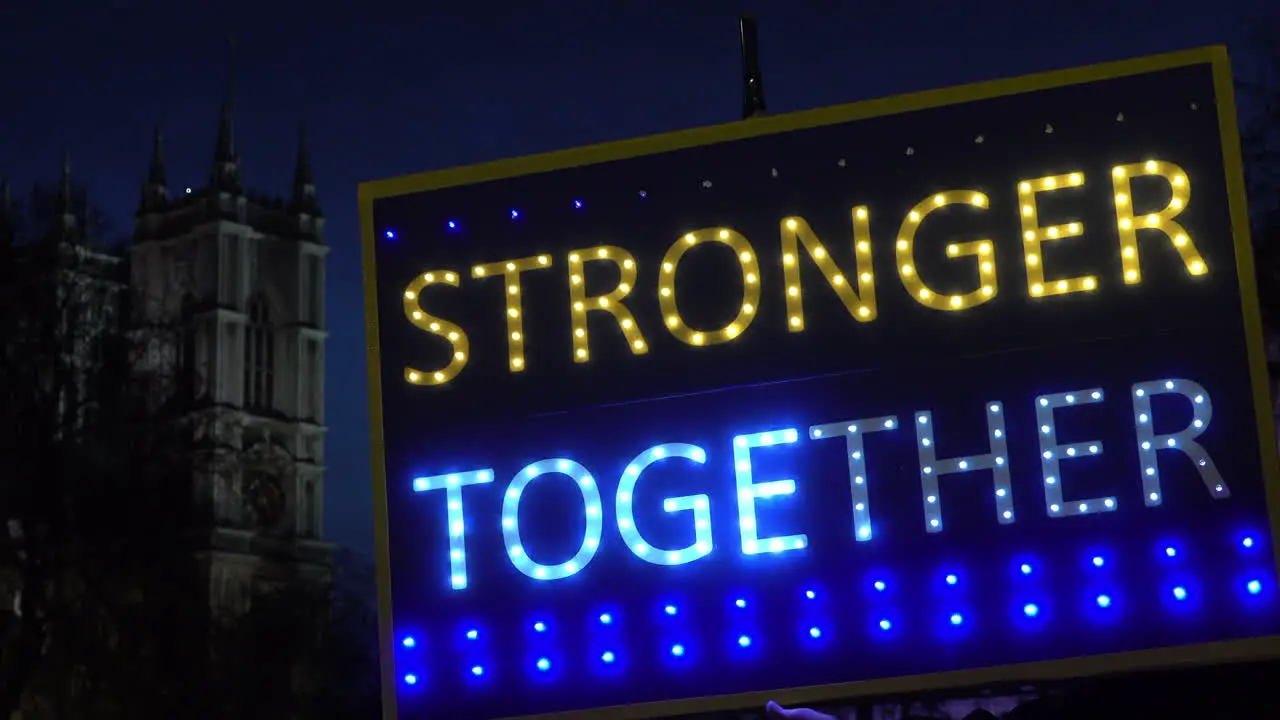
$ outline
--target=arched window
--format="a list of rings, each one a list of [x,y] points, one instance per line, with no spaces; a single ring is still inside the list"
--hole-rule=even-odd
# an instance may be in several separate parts
[[[179,397],[182,402],[195,402],[198,384],[196,339],[197,338],[196,303],[195,297],[188,295],[182,299],[179,353],[178,361]]]
[[[248,302],[248,321],[246,327],[244,353],[244,407],[251,409],[260,409],[269,410],[273,408],[273,389],[274,345],[268,305],[264,297],[257,295]]]
[[[316,535],[318,529],[315,486],[313,481],[306,481],[304,489],[304,514],[302,531],[304,536],[312,537]]]

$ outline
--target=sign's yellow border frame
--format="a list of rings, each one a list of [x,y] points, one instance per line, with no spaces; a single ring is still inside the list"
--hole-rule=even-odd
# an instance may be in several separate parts
[[[397,719],[397,677],[395,666],[382,405],[374,215],[374,202],[383,198],[636,157],[687,148],[1074,85],[1203,64],[1212,69],[1248,353],[1249,370],[1256,411],[1273,551],[1280,550],[1280,469],[1249,227],[1238,122],[1229,57],[1223,45],[903,95],[615,142],[363,183],[357,189],[361,224],[377,570],[379,633],[384,720]],[[1016,681],[1041,681],[1172,666],[1253,660],[1280,656],[1280,635],[1257,638],[802,688],[651,703],[541,716],[537,718],[630,720],[764,705],[768,699],[786,703],[815,703],[851,697],[912,692]],[[1275,553],[1280,577],[1280,552]]]

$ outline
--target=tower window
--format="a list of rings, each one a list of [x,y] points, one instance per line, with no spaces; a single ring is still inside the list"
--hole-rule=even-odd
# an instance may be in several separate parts
[[[273,409],[273,398],[274,343],[268,304],[260,294],[250,300],[248,304],[248,322],[246,326],[244,365],[244,407],[251,409]]]
[[[197,369],[197,334],[196,299],[188,294],[182,301],[181,310],[181,342],[179,348],[180,354],[178,361],[180,399],[184,402],[193,402],[196,398],[198,382]]]
[[[305,485],[304,494],[304,514],[302,530],[304,535],[310,537],[317,535],[318,517],[316,503],[316,492],[314,482],[308,480]]]

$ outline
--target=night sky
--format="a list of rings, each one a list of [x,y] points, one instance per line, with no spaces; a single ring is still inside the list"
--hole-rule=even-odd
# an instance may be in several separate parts
[[[1242,41],[1275,0],[1073,0],[1069,2],[858,2],[615,0],[318,3],[293,0],[150,0],[103,2],[44,0],[0,5],[0,171],[20,189],[56,177],[64,151],[69,152],[74,173],[123,230],[128,229],[157,121],[165,134],[171,191],[203,183],[210,168],[218,106],[225,87],[228,33],[237,36],[236,133],[248,187],[285,195],[290,184],[298,124],[306,122],[321,201],[329,219],[327,416],[329,426],[326,529],[331,539],[364,555],[372,552],[368,421],[356,188],[360,181],[735,120],[741,104],[735,16],[745,9],[759,17],[768,110],[776,113],[1222,42],[1231,43],[1236,64],[1247,59]]]

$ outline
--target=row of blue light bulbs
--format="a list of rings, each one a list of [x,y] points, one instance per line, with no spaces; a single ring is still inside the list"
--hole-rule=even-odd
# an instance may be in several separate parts
[[[461,229],[461,222],[455,219],[448,219],[445,224],[448,230],[456,231]],[[388,229],[383,232],[385,238],[389,240],[394,240],[398,239],[397,233],[393,229]],[[514,221],[521,219],[522,215],[518,209],[513,208],[509,212],[510,219]],[[580,210],[584,208],[584,201],[575,198],[572,202],[572,208]],[[638,196],[643,199],[648,195],[646,191],[638,191]]]
[[[1184,585],[1176,585],[1168,592],[1175,601],[1183,601],[1189,598],[1189,592]],[[1263,587],[1261,579],[1251,579],[1245,582],[1245,590],[1252,595],[1260,594]],[[1020,609],[1027,618],[1036,618],[1040,613],[1040,607],[1035,603],[1028,602]],[[1104,593],[1096,596],[1095,601],[1099,608],[1110,608],[1113,603],[1111,596]],[[534,665],[537,670],[545,672],[551,669],[551,660],[546,657],[539,657]],[[670,655],[677,658],[685,655],[686,649],[683,644],[677,643],[669,647]],[[949,615],[948,620],[952,626],[964,625],[965,616],[957,612]],[[606,664],[613,664],[618,657],[613,651],[604,651],[599,659]],[[417,647],[417,640],[412,636],[406,636],[400,641],[403,647],[411,650]],[[888,618],[882,618],[876,624],[881,631],[888,632],[895,626]],[[744,633],[735,640],[740,647],[747,648],[752,645],[752,638]],[[943,581],[950,586],[958,585],[960,581],[958,574],[948,572]],[[676,616],[680,611],[676,605],[668,604],[662,607],[662,614]],[[615,623],[612,613],[603,613],[598,618],[599,624],[608,625]],[[823,634],[820,627],[812,626],[806,632],[811,639],[820,639]],[[1106,558],[1096,554],[1089,561],[1095,567],[1105,567]],[[1254,548],[1256,541],[1250,536],[1246,536],[1239,542],[1244,549]],[[402,680],[409,685],[416,685],[420,679],[417,674],[407,673]],[[1030,575],[1035,571],[1030,563],[1021,563],[1017,569],[1024,575]],[[882,580],[876,580],[871,584],[876,592],[885,592],[889,586]],[[486,673],[484,666],[477,664],[470,668],[471,674],[479,678]],[[545,633],[549,627],[542,621],[536,621],[533,625],[533,630],[538,633]],[[1167,545],[1163,551],[1165,557],[1173,558],[1178,556],[1177,548]],[[468,629],[466,633],[467,640],[476,640],[480,637],[478,629]],[[743,609],[747,607],[747,601],[741,597],[733,601],[736,608]],[[804,590],[804,597],[808,600],[815,600],[818,594],[813,590]]]

